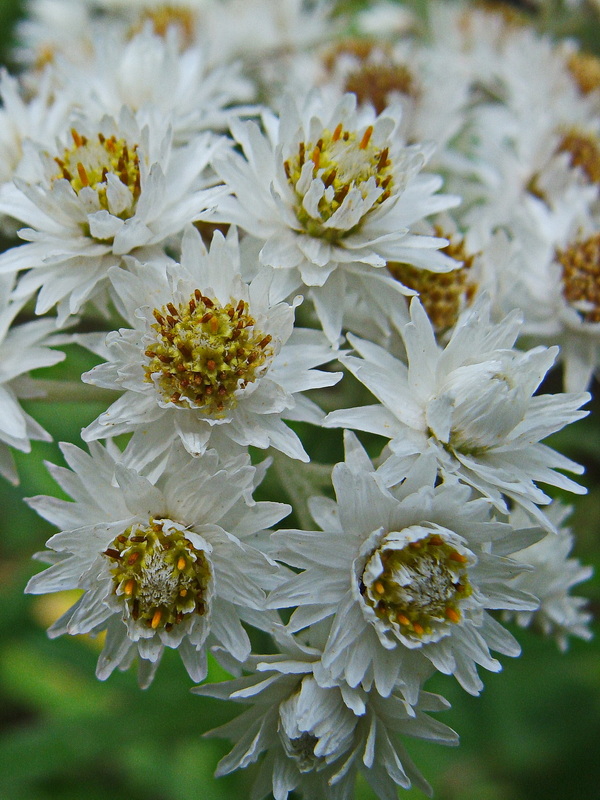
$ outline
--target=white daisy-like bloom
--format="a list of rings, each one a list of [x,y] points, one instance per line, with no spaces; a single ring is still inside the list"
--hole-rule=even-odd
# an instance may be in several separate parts
[[[26,374],[31,370],[53,365],[65,359],[65,353],[49,348],[52,343],[52,334],[56,334],[56,327],[53,320],[38,320],[17,325],[12,325],[23,304],[9,301],[14,276],[0,276],[0,474],[16,485],[18,478],[10,447],[28,453],[31,449],[30,440],[50,441],[51,437],[34,419],[21,408],[19,400],[44,396],[43,382],[30,379]]]
[[[534,198],[522,204],[512,226],[515,236],[504,269],[498,271],[498,292],[496,304],[503,314],[515,308],[522,309],[523,319],[522,335],[531,343],[557,344],[561,347],[559,357],[563,367],[563,380],[566,391],[580,391],[588,388],[594,374],[600,367],[600,295],[598,277],[600,266],[600,237],[597,224],[590,215],[582,191],[568,193],[564,203],[553,209]]]
[[[214,161],[214,167],[233,193],[219,201],[217,219],[233,222],[264,243],[260,252],[261,263],[276,270],[290,292],[303,284],[308,285],[324,330],[332,342],[337,340],[342,324],[339,298],[345,295],[347,276],[360,283],[377,304],[379,296],[402,291],[402,286],[377,270],[391,260],[408,263],[435,271],[449,271],[456,264],[438,251],[446,240],[410,233],[413,223],[458,203],[457,198],[436,194],[442,182],[438,176],[418,174],[432,148],[425,145],[404,146],[397,135],[400,107],[393,107],[376,116],[370,106],[357,111],[355,94],[346,94],[338,103],[331,103],[326,95],[315,91],[299,101],[289,95],[284,100],[280,118],[263,113],[264,135],[255,122],[232,122],[231,130],[244,155],[231,151]]]
[[[180,439],[190,454],[201,454],[215,437],[243,446],[273,447],[298,460],[309,461],[300,439],[281,419],[306,421],[319,424],[324,414],[301,392],[335,384],[342,374],[313,369],[334,359],[335,354],[321,331],[294,328],[294,306],[271,296],[271,272],[263,269],[249,285],[241,280],[237,236],[233,228],[226,240],[217,232],[208,253],[197,231],[190,227],[184,235],[181,264],[148,263],[110,271],[114,290],[123,307],[122,313],[133,327],[109,333],[103,350],[106,361],[82,376],[84,381],[125,393],[82,433],[86,441],[137,431],[144,439],[148,460],[154,457],[174,439]]]
[[[567,650],[569,636],[575,636],[587,641],[593,637],[589,627],[593,615],[586,609],[587,599],[569,594],[574,587],[590,578],[593,572],[592,566],[583,566],[577,558],[569,558],[575,540],[570,530],[563,524],[572,509],[555,502],[549,511],[558,530],[558,535],[550,533],[541,540],[512,555],[519,562],[530,565],[534,569],[519,576],[515,581],[519,587],[536,595],[541,603],[537,611],[504,612],[505,619],[513,619],[522,627],[531,627],[554,639],[562,652]],[[518,511],[511,514],[511,523],[520,525],[527,523]]]
[[[279,656],[253,656],[244,667],[253,673],[242,678],[192,689],[196,694],[230,700],[252,706],[234,720],[210,732],[211,736],[225,737],[235,742],[233,750],[221,760],[216,771],[217,777],[248,766],[263,756],[251,795],[256,800],[261,800],[272,792],[276,800],[286,800],[292,790],[311,800],[352,800],[357,772],[361,772],[380,798],[396,798],[398,788],[417,787],[427,795],[432,796],[431,788],[415,766],[404,745],[404,737],[413,737],[453,746],[459,742],[455,732],[426,713],[442,711],[450,707],[442,697],[426,692],[419,693],[414,705],[409,705],[396,691],[384,699],[376,693],[352,688],[343,683],[326,688],[318,684],[312,672],[318,667],[320,653],[315,649],[291,642]]]
[[[156,35],[151,28],[145,27],[135,36],[116,37],[111,30],[95,38],[93,50],[86,64],[75,71],[71,62],[63,59],[56,63],[56,80],[62,91],[77,99],[77,105],[85,110],[92,104],[103,113],[117,116],[124,104],[136,112],[148,107],[154,114],[157,110],[171,120],[175,143],[179,145],[187,143],[202,130],[225,130],[232,116],[252,113],[252,107],[238,105],[252,99],[255,90],[251,82],[240,74],[240,65],[229,64],[212,68],[208,65],[205,51],[199,46],[181,51],[174,31],[168,30],[165,36]]]
[[[159,244],[182,231],[186,224],[200,218],[222,190],[218,188],[206,188],[205,168],[224,140],[207,133],[194,139],[187,147],[174,148],[168,120],[147,114],[142,128],[131,111],[124,106],[117,120],[105,116],[99,123],[83,118],[53,153],[31,146],[23,157],[29,159],[28,180],[16,176],[13,183],[0,187],[0,211],[28,225],[18,233],[27,243],[8,250],[0,256],[0,273],[28,270],[16,288],[16,297],[27,297],[39,289],[35,313],[44,314],[58,303],[58,324],[77,312],[87,300],[100,296],[107,286],[107,271],[110,266],[123,264],[123,255]]]
[[[276,557],[291,566],[304,570],[270,593],[270,607],[298,607],[289,621],[289,630],[294,632],[328,619],[331,626],[322,657],[324,672],[315,676],[324,686],[341,679],[353,687],[374,688],[385,697],[398,685],[411,704],[432,667],[446,674],[452,674],[469,693],[477,694],[483,687],[475,665],[497,672],[502,667],[489,650],[516,657],[520,651],[517,641],[488,614],[488,609],[535,609],[539,605],[535,597],[516,586],[513,579],[525,568],[504,556],[521,546],[522,537],[512,526],[491,519],[491,504],[485,498],[472,499],[472,490],[452,479],[437,486],[436,460],[429,455],[417,460],[406,475],[398,476],[391,487],[375,469],[354,435],[346,431],[346,461],[335,465],[332,476],[337,501],[312,497],[308,508],[322,531],[280,530],[271,537],[277,544]]]
[[[37,594],[76,589],[83,591],[79,599],[49,630],[49,636],[106,633],[106,641],[98,661],[97,676],[105,680],[115,668],[125,669],[139,656],[139,681],[143,688],[151,682],[165,647],[177,648],[188,673],[196,682],[206,677],[206,647],[216,643],[240,662],[249,656],[250,642],[240,620],[249,618],[254,622],[264,604],[265,590],[279,583],[275,565],[247,542],[290,512],[284,503],[250,503],[256,472],[247,455],[222,459],[214,450],[194,460],[181,447],[173,450],[170,458],[149,479],[127,465],[136,455],[92,443],[89,455],[73,445],[62,444],[62,452],[70,469],[49,465],[50,473],[73,502],[42,496],[27,501],[38,513],[61,530],[47,541],[48,550],[38,557],[52,566],[32,578],[25,591]]]
[[[484,294],[461,315],[445,348],[436,342],[434,329],[418,299],[411,300],[411,321],[400,332],[406,349],[407,365],[377,345],[349,335],[350,342],[360,357],[345,354],[339,359],[377,398],[380,404],[333,411],[325,418],[325,427],[345,427],[376,433],[389,439],[391,454],[385,468],[393,482],[394,470],[404,471],[405,463],[426,452],[434,453],[443,476],[455,476],[491,500],[502,513],[508,513],[507,497],[549,530],[556,529],[538,506],[550,503],[550,499],[536,483],[540,482],[582,495],[587,490],[557,470],[582,474],[583,468],[540,441],[588,413],[579,407],[589,400],[589,393],[534,394],[557,356],[558,348],[537,347],[524,352],[513,348],[522,323],[515,312],[498,324],[490,322],[489,300]]]

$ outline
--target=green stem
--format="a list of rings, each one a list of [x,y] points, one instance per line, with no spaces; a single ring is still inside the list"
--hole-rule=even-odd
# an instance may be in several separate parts
[[[30,398],[33,402],[54,403],[52,402],[61,403],[69,402],[78,403],[90,403],[94,402],[103,403],[110,403],[114,402],[117,392],[114,390],[106,389],[87,384],[63,380],[46,380],[37,382],[44,391],[44,395]]]

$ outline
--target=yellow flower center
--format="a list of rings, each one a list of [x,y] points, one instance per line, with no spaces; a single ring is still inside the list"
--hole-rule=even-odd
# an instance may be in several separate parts
[[[441,535],[434,533],[424,538],[413,541],[400,550],[385,542],[369,557],[363,575],[363,595],[366,602],[371,605],[380,619],[386,619],[404,635],[420,638],[425,634],[429,634],[441,623],[457,623],[461,620],[460,602],[472,593],[467,574],[470,559],[445,541]]]
[[[171,27],[177,28],[181,38],[181,42],[184,47],[190,47],[194,40],[195,26],[195,16],[192,10],[182,5],[172,4],[165,4],[149,9],[145,9],[141,15],[139,24],[134,27],[131,33],[136,34],[142,29],[147,21],[151,22],[153,31],[156,35],[164,38]]]
[[[558,251],[556,255],[563,268],[563,294],[568,303],[576,307],[585,322],[600,323],[600,234],[596,234],[587,239],[576,243],[562,251]]]
[[[409,288],[416,290],[435,331],[440,333],[454,326],[463,308],[471,303],[476,290],[476,285],[471,278],[470,272],[476,254],[468,254],[464,245],[464,239],[451,241],[441,251],[463,265],[447,273],[438,273],[397,262],[388,262],[387,267],[392,276]],[[449,236],[436,227],[436,235],[446,238]]]
[[[129,147],[125,141],[114,136],[106,137],[99,132],[97,139],[90,140],[72,128],[73,147],[66,149],[62,157],[54,159],[60,169],[52,180],[67,179],[78,195],[85,186],[95,190],[102,208],[108,211],[107,188],[106,178],[109,173],[116,175],[131,193],[134,201],[138,199],[141,190],[140,183],[139,157],[137,153],[138,144]],[[126,217],[133,215],[133,210],[129,209],[120,216]]]
[[[567,62],[567,65],[573,79],[582,94],[586,95],[600,88],[600,58],[591,54],[575,52],[571,54]]]
[[[389,63],[365,63],[360,67],[348,74],[345,85],[345,90],[356,94],[359,103],[370,103],[379,115],[389,104],[389,97],[392,92],[414,97],[418,97],[418,91],[414,75],[405,64],[396,64],[390,61]]]
[[[340,207],[351,189],[358,189],[364,199],[375,189],[380,190],[374,205],[382,203],[390,196],[393,183],[392,161],[388,158],[389,149],[376,147],[372,142],[373,126],[368,126],[362,135],[344,129],[343,124],[339,123],[333,132],[325,129],[317,142],[300,142],[297,154],[284,162],[285,173],[297,196],[296,215],[302,227],[309,235],[335,242],[351,231],[323,226]],[[298,183],[306,163],[312,164],[312,178],[321,181],[325,190],[318,204],[318,218],[309,215],[302,204],[304,193],[298,190]]]
[[[266,335],[256,327],[254,318],[250,315],[248,304],[243,300],[233,301],[223,306],[196,290],[187,302],[177,306],[170,302],[160,310],[154,309],[156,340],[144,353],[151,360],[145,367],[146,381],[154,382],[167,401],[179,406],[199,408],[211,416],[222,416],[226,410],[237,406],[236,392],[256,380],[273,353],[271,335]]]
[[[103,554],[112,563],[113,592],[128,605],[133,619],[155,630],[161,628],[170,630],[192,612],[202,616],[207,612],[208,588],[212,573],[210,564],[204,552],[195,548],[180,529],[169,520],[151,518],[148,525],[135,524],[115,538]]]

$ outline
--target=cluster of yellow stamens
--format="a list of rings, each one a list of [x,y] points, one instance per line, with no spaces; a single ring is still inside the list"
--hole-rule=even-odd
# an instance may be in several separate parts
[[[436,273],[407,264],[388,261],[387,267],[393,277],[409,288],[416,290],[435,331],[440,333],[454,326],[462,309],[471,303],[476,290],[476,285],[469,274],[476,254],[468,254],[465,248],[463,239],[452,241],[440,251],[463,265],[447,273]],[[447,238],[447,234],[436,228],[436,235]]]
[[[266,335],[255,327],[255,319],[250,315],[248,305],[243,299],[223,305],[205,296],[197,288],[188,301],[177,306],[170,302],[160,310],[154,309],[156,340],[144,353],[151,360],[145,367],[146,381],[154,381],[167,401],[182,407],[190,406],[202,409],[207,414],[216,417],[237,404],[236,392],[257,379],[260,369],[272,354],[271,335]]]
[[[365,568],[366,572],[375,556],[379,559],[383,568],[377,577],[362,587],[363,595],[367,603],[373,607],[377,616],[399,626],[402,634],[420,637],[431,632],[443,622],[457,623],[461,620],[460,602],[472,593],[467,574],[469,559],[436,533],[414,541],[400,550],[383,546],[372,555]]]
[[[569,154],[570,158],[570,166],[574,168],[579,167],[591,183],[600,183],[600,143],[596,137],[582,131],[574,130],[570,130],[565,133],[561,140],[557,149],[559,153],[564,152]]]
[[[374,204],[380,204],[390,197],[393,184],[392,162],[389,158],[389,147],[380,148],[372,143],[373,126],[368,126],[360,136],[355,132],[346,130],[340,122],[333,132],[326,129],[315,143],[301,141],[298,147],[298,153],[284,162],[285,173],[298,198],[296,214],[304,230],[311,235],[337,241],[350,231],[324,227],[323,223],[327,222],[341,206],[351,189],[358,189],[364,198],[373,190],[373,184],[381,190]],[[319,219],[309,215],[302,204],[303,196],[296,189],[305,163],[312,163],[312,178],[321,180],[325,189],[318,206]]]
[[[103,554],[114,565],[110,570],[113,577],[114,593],[128,605],[133,619],[155,630],[163,628],[169,631],[189,614],[195,613],[202,616],[207,612],[207,592],[212,573],[210,565],[203,551],[196,549],[180,530],[167,520],[150,518],[148,525],[135,524],[115,538]]]
[[[139,22],[131,28],[131,36],[137,35],[149,22],[155,35],[165,38],[170,28],[176,28],[179,34],[181,45],[185,48],[189,47],[194,43],[196,20],[194,12],[189,8],[182,5],[172,4],[166,4],[144,9],[140,15]]]
[[[91,140],[72,128],[73,147],[65,150],[62,158],[54,157],[60,170],[53,179],[67,179],[78,195],[85,186],[96,191],[101,207],[108,210],[107,189],[106,178],[109,173],[116,175],[119,179],[130,191],[135,201],[141,193],[139,159],[137,151],[137,144],[129,147],[125,141],[114,136],[106,137],[100,132],[96,139]]]
[[[563,293],[567,302],[576,306],[585,322],[600,323],[600,234],[595,234],[589,238],[575,243],[564,250],[557,252],[557,258],[563,268]]]

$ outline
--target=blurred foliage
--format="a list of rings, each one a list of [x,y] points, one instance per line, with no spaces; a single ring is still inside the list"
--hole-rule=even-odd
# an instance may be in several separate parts
[[[63,462],[55,444],[36,444],[31,455],[16,454],[22,483],[16,488],[0,482],[0,800],[223,800],[248,797],[252,770],[216,782],[212,776],[216,762],[228,749],[227,743],[203,739],[201,734],[239,713],[240,707],[188,694],[191,682],[175,653],[167,651],[153,686],[144,692],[138,689],[134,672],[114,674],[105,685],[95,680],[94,671],[100,644],[84,636],[47,640],[44,630],[72,601],[72,597],[25,597],[22,591],[29,577],[40,569],[30,558],[54,531],[21,501],[21,497],[57,492],[41,461]],[[447,697],[454,707],[440,718],[460,732],[462,741],[458,750],[412,741],[406,745],[420,768],[432,784],[438,800],[593,800],[599,796],[600,760],[594,756],[600,724],[600,640],[589,643],[573,641],[568,654],[560,654],[553,643],[517,629],[524,653],[520,660],[505,659],[501,675],[485,674],[486,689],[480,698],[469,698],[451,678],[437,677],[426,687]],[[597,612],[600,608],[600,401],[595,399],[591,416],[556,435],[550,444],[586,465],[587,496],[577,499],[571,523],[577,535],[577,557],[595,566],[595,578],[580,588]],[[97,416],[101,407],[75,403],[49,406],[38,402],[29,409],[57,440],[79,442],[79,430]],[[313,431],[307,449],[323,462],[340,458],[339,439]],[[0,0],[0,34],[5,64],[13,23],[20,9],[16,0]],[[92,363],[88,356],[73,352],[68,364],[45,371],[44,378],[76,377]],[[374,793],[361,780],[356,793],[357,800],[374,800]],[[591,35],[584,19],[585,40],[599,42],[597,25]],[[209,679],[222,680],[224,673],[213,662]],[[423,798],[417,790],[399,793],[401,798]],[[553,377],[547,391],[560,391],[559,377]],[[263,490],[267,496],[277,490],[271,477]]]

